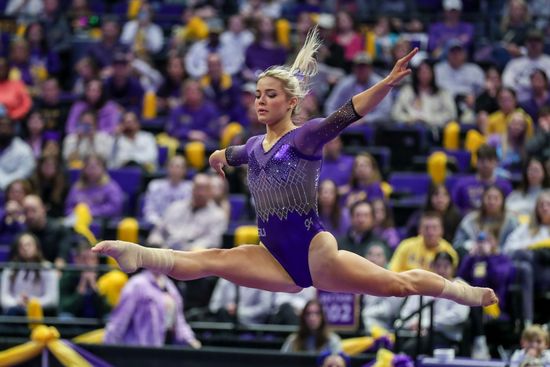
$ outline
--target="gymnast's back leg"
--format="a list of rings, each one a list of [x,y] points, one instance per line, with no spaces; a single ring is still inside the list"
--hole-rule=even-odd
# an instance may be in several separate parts
[[[338,250],[336,239],[329,232],[321,232],[313,238],[309,251],[309,264],[314,286],[319,289],[336,292],[344,292],[375,295],[376,296],[392,296],[403,297],[416,294],[450,299],[469,306],[486,306],[497,302],[497,297],[491,289],[487,288],[472,287],[464,283],[450,282],[437,274],[424,270],[412,270],[399,273],[393,272],[378,266],[358,255],[344,250]]]
[[[191,251],[177,251],[166,249],[147,248],[133,243],[121,241],[102,241],[93,248],[95,252],[114,257],[123,271],[130,273],[142,267],[161,272],[179,280],[192,280],[210,276],[218,276],[243,286],[277,292],[299,292],[302,288],[296,285],[289,275],[263,245],[243,245],[230,249],[210,249]]]

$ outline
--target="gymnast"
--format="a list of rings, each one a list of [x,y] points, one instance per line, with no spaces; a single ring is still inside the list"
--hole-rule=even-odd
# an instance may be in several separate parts
[[[314,56],[320,45],[317,30],[313,28],[291,67],[279,66],[269,68],[258,76],[255,105],[259,121],[266,125],[266,134],[252,137],[245,144],[215,151],[209,158],[209,164],[223,177],[223,167],[248,164],[248,182],[256,207],[260,245],[244,245],[230,249],[208,249],[192,251],[176,251],[169,249],[154,249],[123,241],[102,241],[94,247],[93,251],[114,257],[123,271],[132,273],[141,267],[166,274],[180,280],[191,280],[209,276],[218,276],[240,285],[276,292],[297,292],[304,288],[312,286],[325,291],[402,297],[416,294],[445,298],[470,306],[486,306],[498,302],[492,289],[472,287],[463,282],[449,281],[434,273],[418,269],[397,273],[386,270],[351,252],[340,250],[334,237],[324,229],[317,212],[317,190],[323,145],[338,135],[345,128],[369,112],[405,77],[412,72],[407,65],[416,53],[415,49],[398,61],[387,77],[368,89],[357,94],[338,110],[326,118],[313,119],[300,126],[295,125],[292,120],[302,99],[308,92],[307,80],[317,72],[317,64]]]

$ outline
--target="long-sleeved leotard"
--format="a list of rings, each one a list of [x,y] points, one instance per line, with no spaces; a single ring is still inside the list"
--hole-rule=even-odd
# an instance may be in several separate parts
[[[229,165],[233,166],[248,164],[248,182],[255,204],[258,220],[258,227],[260,240],[285,269],[297,285],[305,288],[312,285],[312,278],[309,270],[308,255],[310,243],[313,237],[324,229],[318,215],[317,204],[317,191],[322,158],[322,146],[335,137],[346,127],[361,117],[356,113],[351,100],[325,119],[319,118],[308,121],[302,126],[290,131],[283,136],[266,152],[261,146],[266,134],[251,137],[245,145],[230,147],[226,149],[226,158]]]

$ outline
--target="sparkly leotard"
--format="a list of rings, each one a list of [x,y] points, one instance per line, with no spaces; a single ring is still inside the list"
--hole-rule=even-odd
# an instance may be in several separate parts
[[[261,146],[266,134],[251,137],[245,145],[230,147],[225,151],[228,165],[235,166],[248,163],[248,176],[249,188],[255,202],[260,240],[285,269],[298,286],[305,287],[312,286],[312,278],[309,270],[308,255],[311,240],[318,232],[325,231],[317,212],[317,191],[322,158],[322,146],[335,137],[347,126],[361,117],[356,112],[351,101],[325,119],[319,118],[308,121],[302,126],[290,131],[283,136],[266,152]]]

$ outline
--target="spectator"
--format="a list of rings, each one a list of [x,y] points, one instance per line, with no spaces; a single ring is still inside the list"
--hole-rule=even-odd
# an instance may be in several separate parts
[[[370,295],[363,295],[363,302],[362,316],[367,334],[372,332],[373,327],[381,327],[387,330],[393,329],[394,322],[405,299],[397,297],[381,297]],[[387,268],[388,264],[390,249],[382,243],[375,243],[368,247],[365,256],[368,260],[377,265],[382,267]]]
[[[401,237],[395,226],[392,209],[389,204],[389,202],[382,198],[378,198],[371,201],[374,213],[374,229],[373,227],[374,234],[382,240],[393,250],[397,247],[401,239]]]
[[[48,46],[44,27],[42,23],[38,22],[32,22],[27,27],[25,33],[25,38],[28,43],[30,58],[31,70],[39,75],[40,82],[44,80],[49,76],[56,76],[60,71],[61,65],[61,61],[58,54],[50,50]]]
[[[412,73],[412,85],[405,85],[399,90],[397,98],[392,108],[392,119],[399,123],[414,124],[419,123],[431,127],[442,128],[446,123],[456,119],[456,105],[451,95],[446,91],[438,88],[435,79],[432,65],[426,61],[419,64]]]
[[[156,179],[150,182],[145,193],[144,206],[143,212],[145,221],[154,225],[160,225],[162,220],[162,216],[166,210],[172,203],[183,200],[187,200],[191,197],[192,185],[190,181],[185,180],[187,169],[186,161],[183,156],[177,155],[169,159],[167,166],[167,177]]]
[[[317,295],[316,289],[312,287],[306,288],[297,293],[280,293],[282,292],[275,293],[273,315],[270,322],[274,324],[297,325],[300,323],[300,316],[307,302],[316,299]]]
[[[4,314],[11,316],[26,316],[28,303],[32,299],[36,300],[43,307],[45,314],[54,314],[57,310],[59,299],[58,277],[57,273],[43,257],[38,239],[31,234],[25,232],[20,235],[13,244],[10,250],[9,260],[16,265],[32,265],[41,266],[40,268],[30,269],[21,269],[17,267],[5,269],[2,273],[1,278],[0,295],[0,301]]]
[[[29,116],[26,121],[25,130],[26,128],[26,135],[27,135],[25,140],[31,148],[33,152],[34,157],[37,158],[42,155],[43,150],[46,143],[46,137],[44,132],[45,128],[45,121],[43,117],[40,112],[34,110]]]
[[[539,112],[538,126],[538,130],[536,134],[527,142],[526,150],[529,155],[538,157],[541,161],[545,162],[547,172],[550,165],[546,162],[550,162],[550,106],[544,106]]]
[[[106,170],[105,163],[99,156],[93,154],[85,158],[83,167],[78,181],[72,185],[67,198],[65,208],[65,214],[70,215],[77,204],[82,203],[86,204],[89,208],[93,217],[101,217],[105,218],[118,216],[122,214],[124,194],[118,184],[110,178]]]
[[[281,349],[282,353],[297,352],[320,352],[329,351],[333,353],[337,353],[341,351],[341,341],[339,336],[333,332],[329,331],[327,326],[324,312],[321,304],[316,300],[312,300],[307,302],[300,316],[300,323],[298,331],[288,336]]]
[[[331,179],[339,187],[347,184],[350,180],[353,164],[354,166],[354,158],[342,153],[342,141],[339,135],[337,137],[327,143],[323,148],[323,163],[320,174],[320,180]]]
[[[34,101],[34,109],[43,116],[45,123],[45,131],[53,138],[59,141],[64,137],[65,131],[65,125],[69,112],[70,107],[69,103],[61,99],[61,92],[59,82],[54,78],[49,78],[40,85],[41,91]]]
[[[244,325],[261,324],[266,322],[271,312],[273,293],[268,291],[240,286],[220,277],[217,282],[210,300],[209,307],[210,312],[214,313],[217,321],[224,322],[237,322]]]
[[[525,111],[518,106],[517,100],[514,90],[507,88],[502,88],[497,94],[497,99],[499,107],[499,110],[489,115],[487,123],[487,130],[482,132],[487,135],[494,134],[502,134],[506,132],[508,120],[512,113],[519,112],[523,114],[527,124],[527,133],[532,136],[533,124],[531,117],[525,113]]]
[[[176,138],[183,143],[189,141],[199,141],[204,143],[208,146],[217,147],[219,138],[220,127],[220,114],[215,105],[206,99],[198,81],[188,80],[182,85],[182,94],[181,105],[172,110],[166,129],[169,135]]]
[[[172,109],[177,107],[178,102],[181,98],[181,87],[185,80],[185,70],[183,61],[181,57],[171,53],[168,57],[166,64],[166,71],[163,83],[162,83],[157,92],[157,110],[161,113],[165,114]]]
[[[534,69],[530,76],[531,88],[528,99],[520,101],[521,108],[529,114],[534,121],[537,122],[540,108],[546,105],[550,105],[550,95],[548,77],[544,70],[538,69]]]
[[[490,65],[485,71],[485,83],[483,92],[477,96],[475,103],[475,110],[478,115],[478,122],[479,120],[479,115],[483,113],[483,119],[486,120],[487,116],[492,113],[497,111],[499,107],[497,100],[497,95],[502,86],[501,75],[499,69],[494,65]],[[487,129],[480,128],[480,130],[484,131]]]
[[[244,17],[242,14],[235,14],[229,17],[227,29],[220,36],[220,43],[227,46],[232,51],[233,55],[237,55],[236,58],[242,60],[238,70],[242,69],[244,61],[246,49],[254,42],[254,34],[245,26]]]
[[[161,27],[153,22],[153,10],[151,6],[148,2],[143,2],[137,16],[137,19],[128,21],[124,24],[120,40],[123,44],[128,46],[135,53],[137,57],[146,58],[150,55],[158,54],[163,49],[164,43],[164,36]]]
[[[104,160],[110,159],[113,147],[113,137],[103,131],[98,131],[97,122],[97,116],[93,109],[82,112],[75,132],[67,134],[63,142],[63,158],[70,168],[77,168],[81,167],[82,161],[88,156],[92,154],[96,154]]]
[[[443,239],[443,229],[442,220],[438,213],[432,212],[424,212],[420,220],[419,231],[419,236],[406,239],[400,243],[393,255],[389,265],[389,270],[400,272],[415,269],[423,269],[428,270],[437,253],[442,251],[448,253],[452,258],[452,265],[457,266],[459,257],[450,243]]]
[[[107,79],[104,87],[105,91],[113,101],[128,109],[140,110],[142,103],[144,94],[144,90],[138,79],[132,75],[132,65],[130,64],[129,55],[122,53],[120,53],[113,56],[112,76]]]
[[[16,236],[23,231],[25,222],[25,214],[23,208],[23,202],[26,196],[30,194],[32,190],[28,181],[20,179],[10,183],[6,189],[3,207],[0,210],[0,243],[5,244],[12,243]]]
[[[535,69],[539,69],[544,71],[546,75],[550,75],[550,56],[544,54],[544,37],[541,31],[535,30],[531,30],[527,35],[526,43],[527,55],[518,57],[510,61],[506,66],[503,73],[503,84],[507,87],[515,90],[519,100],[523,100],[529,97],[529,92],[531,84],[530,77]]]
[[[340,249],[347,250],[362,256],[366,253],[366,250],[371,244],[383,242],[381,239],[374,234],[374,218],[372,205],[368,202],[364,201],[360,201],[353,204],[350,209],[351,225],[346,235],[338,240]]]
[[[534,211],[537,198],[544,189],[550,188],[550,178],[546,169],[546,168],[541,160],[535,157],[531,157],[524,166],[522,174],[522,182],[519,188],[513,191],[506,199],[506,209],[511,212],[520,216],[530,215]]]
[[[9,66],[7,61],[4,57],[0,57],[0,102],[1,114],[9,116],[10,119],[16,120],[20,120],[24,118],[31,108],[32,102],[27,88],[23,82],[19,80],[8,80]]]
[[[38,20],[42,23],[44,28],[46,31],[47,45],[50,50],[58,54],[63,63],[63,66],[67,67],[68,65],[67,61],[70,59],[71,43],[71,38],[72,36],[68,22],[64,13],[60,8],[59,0],[43,0],[44,6],[44,11],[39,14]]]
[[[478,149],[477,156],[477,174],[473,177],[465,177],[458,180],[452,193],[452,200],[462,212],[466,213],[469,211],[480,207],[481,203],[481,197],[485,189],[491,185],[495,185],[507,196],[512,190],[511,184],[506,179],[498,178],[495,174],[495,170],[498,165],[498,156],[495,148],[488,145],[483,145]]]
[[[76,72],[75,79],[72,88],[72,94],[78,96],[84,95],[86,92],[86,85],[92,80],[96,79],[100,79],[100,70],[95,60],[87,56],[82,58],[75,64],[74,68]],[[112,75],[112,68],[111,68],[108,75]]]
[[[195,349],[199,349],[202,345],[196,338],[190,327],[187,323],[183,311],[183,300],[176,286],[171,279],[162,274],[145,270],[131,278],[123,289],[119,302],[113,311],[106,327],[104,340],[105,344],[117,344],[143,346],[149,347],[154,346],[158,347],[168,344],[188,345]]]
[[[23,39],[13,39],[10,45],[9,61],[10,67],[10,78],[20,80],[28,86],[31,94],[34,94],[34,90],[33,86],[39,85],[43,77],[47,75],[47,70],[42,69],[39,73],[37,69],[33,70],[31,63],[29,47],[28,42]]]
[[[347,232],[350,225],[350,216],[347,208],[341,207],[339,193],[336,185],[331,179],[321,180],[318,191],[318,206],[319,216],[326,230],[331,233],[336,237],[344,236]]]
[[[342,199],[344,199],[346,207],[350,207],[356,202],[366,200],[371,201],[377,198],[383,198],[384,194],[381,187],[381,175],[376,161],[373,156],[368,153],[361,153],[355,156],[352,172],[350,179],[349,184],[341,188]]]
[[[344,59],[348,62],[352,62],[355,58],[363,49],[364,43],[362,38],[355,28],[354,20],[351,14],[344,11],[339,11],[336,15],[335,42],[344,48]]]
[[[97,254],[92,251],[90,243],[86,239],[82,238],[78,242],[74,259],[74,265],[86,267],[80,271],[64,271],[59,282],[60,294],[60,317],[66,317],[89,318],[101,318],[106,315],[110,308],[106,298],[98,292],[97,280],[101,275],[96,268],[99,264]]]
[[[191,198],[173,202],[163,214],[162,219],[153,229],[148,239],[148,243],[178,250],[202,249],[220,247],[222,243],[222,236],[228,225],[223,209],[219,208],[213,200],[211,178],[205,174],[197,174],[194,178]]]
[[[35,165],[35,161],[32,150],[24,141],[15,135],[15,128],[14,124],[9,117],[5,115],[5,111],[0,110],[0,190],[5,190],[8,185],[15,180],[29,177],[34,169]]]
[[[113,18],[104,18],[101,27],[101,36],[100,40],[89,47],[87,51],[87,56],[91,58],[101,71],[102,76],[109,76],[112,72],[112,67],[114,56],[123,53],[128,53],[129,51],[128,47],[119,41],[120,29],[118,21]]]
[[[28,195],[24,200],[23,204],[27,229],[35,236],[37,237],[41,245],[41,252],[45,260],[55,263],[56,267],[62,267],[69,259],[71,249],[73,244],[72,240],[73,232],[69,228],[65,227],[61,221],[48,216],[43,202],[37,195]]]
[[[421,322],[418,313],[404,322],[404,328],[411,331],[422,330],[421,335],[425,335],[420,340],[421,345],[420,349],[422,353],[428,353],[429,343],[430,337],[433,337],[433,348],[456,348],[462,339],[463,335],[464,323],[468,321],[470,310],[468,306],[461,305],[452,301],[440,298],[426,297],[422,297],[423,302],[434,301],[433,335],[428,337],[427,332],[430,321],[430,307],[424,307],[421,312],[422,314]],[[448,280],[453,281],[456,267],[455,257],[445,251],[436,253],[430,266],[433,271]],[[401,320],[414,313],[419,311],[420,296],[412,296],[407,299],[400,312]],[[413,354],[416,347],[417,339],[411,338],[403,345],[403,350],[408,354]]]
[[[481,201],[482,201],[480,209],[468,213],[462,220],[457,230],[453,243],[454,248],[461,253],[465,251],[471,251],[479,234],[483,228],[488,227],[493,228],[498,233],[497,240],[499,246],[501,249],[511,233],[518,225],[517,218],[505,210],[505,199],[504,194],[500,188],[495,185],[491,185],[484,190]]]
[[[30,179],[34,191],[42,200],[45,206],[48,216],[53,217],[62,217],[64,213],[64,205],[68,190],[68,184],[61,161],[57,156],[50,154],[45,154],[38,158],[36,169]]]
[[[522,0],[510,0],[506,2],[506,7],[502,16],[500,28],[500,33],[497,37],[501,41],[503,50],[506,54],[496,56],[500,65],[503,66],[512,59],[522,55],[522,48],[525,44],[531,22],[531,16],[529,11],[529,7],[526,1]]]
[[[155,172],[157,168],[158,154],[158,150],[155,138],[152,133],[142,130],[139,119],[135,112],[127,111],[122,116],[122,120],[119,126],[118,132],[115,136],[111,152],[109,156],[109,168],[115,168],[136,165],[148,172]]]
[[[410,217],[407,223],[407,232],[409,236],[413,236],[417,235],[419,220],[423,211],[433,211],[439,213],[442,219],[444,232],[443,237],[446,241],[450,242],[454,239],[455,233],[461,221],[462,217],[458,209],[452,201],[449,192],[444,184],[431,184],[428,191],[428,197],[423,209],[416,212]]]
[[[120,120],[120,110],[118,105],[113,101],[108,99],[102,83],[99,79],[93,79],[87,82],[85,89],[85,93],[82,100],[75,102],[72,106],[70,110],[65,129],[66,134],[77,133],[80,120],[84,112],[91,109],[96,111],[97,116],[97,130],[107,133],[112,134],[116,131],[117,126]]]
[[[462,4],[462,0],[443,0],[443,21],[434,23],[430,26],[428,34],[429,40],[428,50],[435,58],[439,58],[444,53],[446,45],[452,40],[458,40],[463,44],[466,49],[470,49],[473,45],[474,33],[474,26],[467,22],[461,21]]]
[[[335,111],[359,91],[368,89],[382,79],[382,78],[373,71],[372,60],[366,52],[361,52],[356,54],[353,60],[353,71],[352,75],[346,76],[338,82],[330,93],[325,104],[325,114],[328,115]],[[386,96],[372,111],[354,124],[360,124],[361,122],[374,123],[378,123],[388,121],[388,117],[391,112],[391,96]]]
[[[503,252],[510,254],[518,250],[525,250],[538,242],[550,239],[550,191],[546,190],[540,193],[537,199],[535,209],[532,213],[531,220],[527,223],[521,224],[508,236],[506,241],[503,245]]]
[[[550,350],[548,350],[550,343],[549,335],[547,330],[539,325],[530,325],[523,330],[520,343],[521,345],[521,349],[516,350],[512,355],[510,359],[510,367],[537,366],[547,367],[550,363]],[[524,364],[524,362],[534,362],[533,359],[539,359],[538,364]]]

